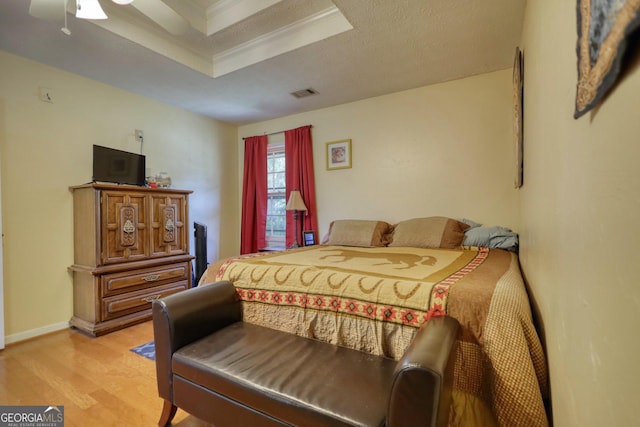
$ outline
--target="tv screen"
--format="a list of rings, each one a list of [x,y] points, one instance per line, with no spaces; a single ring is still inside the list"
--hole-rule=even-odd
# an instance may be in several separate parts
[[[93,145],[93,181],[98,182],[108,182],[122,184],[128,184],[141,186],[145,186],[145,156],[137,154],[96,145]]]

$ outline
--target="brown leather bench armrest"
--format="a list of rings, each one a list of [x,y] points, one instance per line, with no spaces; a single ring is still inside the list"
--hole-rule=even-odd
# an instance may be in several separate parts
[[[153,302],[153,322],[157,377],[159,394],[162,398],[173,401],[171,393],[172,387],[171,362],[173,353],[180,348],[242,319],[241,302],[233,285],[229,282],[218,282],[213,284],[202,286],[171,295]]]
[[[451,401],[451,391],[453,379],[453,366],[455,359],[456,339],[459,326],[458,322],[450,317],[438,317],[430,320],[421,327],[403,356],[398,362],[394,375],[394,379],[391,391],[387,416],[387,426],[447,426]]]

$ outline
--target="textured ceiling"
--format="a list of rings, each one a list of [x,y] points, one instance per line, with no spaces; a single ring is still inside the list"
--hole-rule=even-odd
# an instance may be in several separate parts
[[[186,31],[174,36],[132,5],[120,7],[107,0],[100,1],[109,18],[105,21],[88,21],[74,18],[75,1],[69,0],[67,19],[70,37],[62,33],[63,18],[41,19],[29,15],[29,0],[1,0],[0,5],[0,49],[99,81],[187,110],[239,125],[316,109],[511,67],[521,31],[525,0],[277,0],[163,0],[173,17],[189,23]],[[289,93],[310,87],[314,88],[319,95],[298,99]],[[239,8],[249,9],[261,6],[265,8],[238,18]],[[216,30],[217,21],[229,26]],[[147,3],[161,0],[143,0]]]

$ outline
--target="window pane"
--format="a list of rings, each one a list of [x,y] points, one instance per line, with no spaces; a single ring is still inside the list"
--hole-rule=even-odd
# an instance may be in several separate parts
[[[278,158],[273,157],[269,156],[267,160],[267,170],[268,172],[272,172],[281,171],[283,166],[281,167],[279,161],[278,163]]]
[[[277,189],[283,192],[284,192],[286,185],[286,181],[285,174],[284,172],[280,172],[278,173],[274,173],[273,176],[273,181],[272,188]]]
[[[275,229],[280,231],[283,235],[286,230],[286,217],[284,216],[276,216],[274,217],[273,217],[275,225],[276,223]]]
[[[272,199],[272,208],[270,213],[276,215],[285,215],[286,211],[285,209],[286,207],[285,197],[283,196],[277,196]]]
[[[286,217],[282,216],[267,216],[267,224],[266,237],[268,241],[274,240],[273,237],[280,237],[282,238],[277,240],[283,240],[286,233]]]
[[[274,164],[274,171],[284,171],[285,169],[285,160],[284,153],[281,154],[283,155],[273,158]]]

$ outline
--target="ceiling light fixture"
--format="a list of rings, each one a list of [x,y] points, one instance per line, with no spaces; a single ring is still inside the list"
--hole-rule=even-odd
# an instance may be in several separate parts
[[[134,1],[132,0],[111,0],[115,3],[119,5],[127,5],[132,3]]]
[[[103,19],[107,19],[107,17],[100,5],[98,0],[76,0],[77,7],[76,14],[76,18],[83,19],[89,19],[94,20]]]

